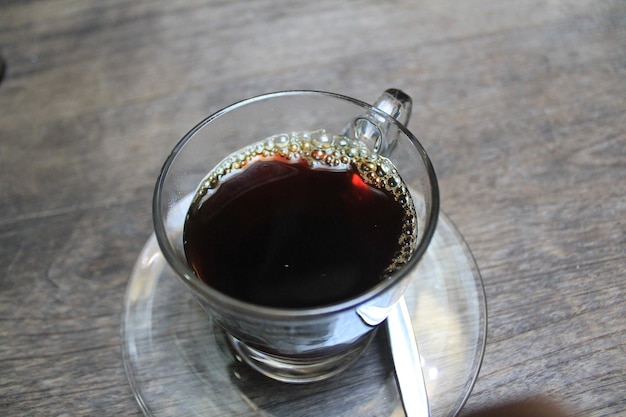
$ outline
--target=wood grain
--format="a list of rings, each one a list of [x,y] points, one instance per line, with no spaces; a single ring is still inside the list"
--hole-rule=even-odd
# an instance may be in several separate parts
[[[0,416],[141,415],[123,372],[119,331],[124,291],[134,260],[151,231],[150,204],[153,185],[163,160],[181,136],[209,113],[247,96],[283,89],[314,89],[334,91],[372,102],[387,87],[401,88],[415,99],[411,126],[430,154],[440,179],[443,209],[453,218],[471,246],[483,275],[489,308],[489,331],[483,367],[464,414],[511,399],[551,398],[572,416],[626,415],[626,129],[626,3],[620,0],[423,1],[277,2],[140,1],[6,0],[0,2],[0,53],[7,64],[0,91]]]

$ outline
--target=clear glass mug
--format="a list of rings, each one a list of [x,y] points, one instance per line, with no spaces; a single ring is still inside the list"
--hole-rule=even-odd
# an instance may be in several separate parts
[[[312,91],[285,91],[254,97],[232,105],[206,118],[183,137],[166,160],[156,184],[153,203],[153,216],[156,238],[167,262],[213,320],[224,330],[237,358],[265,375],[280,381],[298,383],[322,380],[345,370],[364,351],[376,330],[402,295],[435,230],[439,207],[437,180],[428,155],[413,134],[404,127],[410,115],[411,99],[399,90],[387,90],[373,106],[355,99],[331,93]],[[193,197],[208,173],[227,156],[255,142],[286,132],[313,132],[321,130],[359,140],[369,152],[382,154],[392,162],[406,185],[413,201],[417,223],[413,250],[409,259],[388,277],[359,295],[330,305],[308,308],[277,308],[249,303],[221,293],[199,279],[188,264],[183,244],[183,225]]]

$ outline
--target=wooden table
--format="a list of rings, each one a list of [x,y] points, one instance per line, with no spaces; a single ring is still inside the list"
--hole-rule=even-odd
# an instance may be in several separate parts
[[[626,3],[621,0],[420,1],[284,2],[132,1],[6,0],[0,3],[0,53],[7,64],[0,90],[0,416],[141,415],[125,376],[120,346],[120,324],[125,288],[136,257],[151,232],[151,194],[164,157],[187,130],[213,111],[246,97],[275,90],[306,89],[333,91],[371,102],[386,88],[397,87],[414,97],[411,125],[432,157],[440,181],[442,206],[468,240],[482,273],[489,307],[489,329],[483,366],[464,413],[502,402],[539,397],[553,399],[573,416],[626,415]]]

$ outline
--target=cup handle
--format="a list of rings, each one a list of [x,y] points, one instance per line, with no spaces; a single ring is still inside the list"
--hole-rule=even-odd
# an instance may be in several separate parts
[[[359,116],[353,120],[349,128],[349,136],[363,141],[369,149],[381,155],[387,155],[393,148],[397,140],[397,135],[389,135],[390,125],[388,120],[373,112],[367,114]],[[374,102],[373,106],[392,117],[405,126],[408,124],[412,109],[412,99],[405,93],[398,89],[388,89]]]

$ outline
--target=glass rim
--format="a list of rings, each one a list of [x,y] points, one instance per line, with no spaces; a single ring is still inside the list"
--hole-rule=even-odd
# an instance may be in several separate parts
[[[363,101],[337,93],[314,90],[284,90],[259,95],[238,101],[211,114],[200,122],[184,135],[174,147],[162,166],[154,188],[152,207],[152,214],[154,230],[159,247],[169,266],[184,283],[199,296],[213,305],[218,305],[227,309],[254,315],[285,319],[311,318],[335,313],[357,307],[394,286],[411,270],[415,267],[428,247],[436,229],[440,205],[438,181],[429,156],[417,138],[401,123],[383,111]],[[223,293],[202,282],[193,272],[189,265],[181,261],[170,244],[165,227],[165,219],[161,209],[162,189],[169,170],[180,151],[199,131],[214,120],[239,108],[261,101],[288,96],[320,96],[349,102],[368,111],[372,111],[393,125],[406,136],[418,152],[428,174],[432,210],[428,213],[423,237],[409,260],[405,263],[388,278],[373,286],[363,293],[336,303],[306,308],[280,308],[246,302]]]

